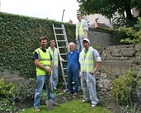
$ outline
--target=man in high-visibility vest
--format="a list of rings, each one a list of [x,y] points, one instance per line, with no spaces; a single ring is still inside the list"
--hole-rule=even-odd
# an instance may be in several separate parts
[[[85,38],[87,38],[88,32],[88,24],[86,20],[81,18],[83,17],[82,16],[79,12],[77,15],[78,23],[76,23],[76,39],[78,46],[78,51],[81,52],[83,48],[82,40]]]
[[[51,75],[52,67],[52,57],[49,50],[47,48],[46,50],[47,42],[47,37],[44,36],[40,37],[40,48],[37,48],[33,53],[33,58],[32,58],[34,61],[34,63],[36,67],[36,78],[37,76],[36,84],[36,88],[34,96],[34,104],[35,112],[39,112],[41,110],[39,109],[41,96],[44,85],[45,85],[46,91],[46,97],[48,100],[48,96],[49,95],[51,96],[50,97],[52,100],[53,105],[59,105],[55,103],[54,98],[52,84],[52,76],[50,76],[50,90],[51,88],[50,95],[49,93],[48,95],[48,91],[47,79],[47,75]]]
[[[88,102],[90,101],[91,103],[91,108],[93,108],[97,105],[98,101],[99,101],[97,97],[96,86],[96,82],[95,75],[97,70],[99,66],[101,61],[101,57],[99,55],[98,51],[90,46],[90,42],[88,38],[84,38],[83,41],[83,45],[84,47],[80,54],[79,60],[80,64],[80,69],[81,83],[84,96],[84,100],[82,100],[83,103]]]
[[[55,40],[51,40],[50,43],[50,47],[47,49],[51,50],[53,59],[52,61],[53,61],[52,75],[53,79],[53,88],[56,89],[57,89],[56,86],[57,88],[58,80],[58,60],[59,52],[57,48],[55,47],[56,43],[55,45]],[[60,60],[62,61],[66,61],[61,57],[60,55]]]

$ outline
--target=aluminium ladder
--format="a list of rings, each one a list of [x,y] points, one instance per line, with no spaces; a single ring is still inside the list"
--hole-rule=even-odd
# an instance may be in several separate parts
[[[61,24],[61,27],[55,27],[54,24],[52,24],[53,28],[54,35],[55,37],[56,45],[58,49],[59,53],[59,58],[60,56],[64,59],[65,58],[66,60],[67,53],[69,50],[68,46],[68,42],[66,33],[65,29],[64,24]],[[65,87],[65,91],[68,91],[67,84],[67,79],[66,81],[67,77],[66,66],[68,64],[65,65],[64,63],[67,63],[67,60],[66,62],[62,63],[61,59],[60,61],[60,64],[63,78]]]

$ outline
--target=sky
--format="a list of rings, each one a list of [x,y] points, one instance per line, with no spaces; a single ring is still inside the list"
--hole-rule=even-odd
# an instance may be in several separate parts
[[[63,22],[67,22],[71,19],[73,21],[74,25],[77,21],[76,15],[77,11],[79,8],[77,1],[78,0],[0,0],[1,4],[0,9],[1,12],[5,12],[15,14],[27,16],[41,18],[47,18],[51,20],[62,21],[62,15],[63,17],[63,21]],[[64,17],[63,15],[63,11],[64,13]]]

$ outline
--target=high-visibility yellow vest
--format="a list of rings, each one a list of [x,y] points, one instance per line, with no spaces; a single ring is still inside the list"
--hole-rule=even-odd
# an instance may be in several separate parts
[[[37,52],[38,56],[39,63],[47,68],[50,68],[51,62],[50,54],[48,49],[46,49],[46,52],[44,52],[39,48],[35,50]],[[38,76],[42,75],[46,75],[46,71],[40,68],[36,67],[36,75]]]
[[[83,26],[85,26],[83,24],[85,20],[82,19],[81,22],[77,23],[76,26],[76,37],[80,36],[80,37],[84,36],[84,30]],[[87,34],[86,32],[86,36],[87,38]]]
[[[53,49],[49,47],[48,49],[52,51],[53,63],[53,65],[57,65],[58,67],[58,49],[54,47],[54,51]]]
[[[86,54],[85,52],[85,49],[83,49],[80,55],[80,56],[81,60],[80,58],[81,71],[84,72],[91,72],[94,68],[94,54],[92,46],[91,48],[90,46],[88,50]]]

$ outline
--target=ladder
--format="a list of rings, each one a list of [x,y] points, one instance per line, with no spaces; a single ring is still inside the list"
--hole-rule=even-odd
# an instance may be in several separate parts
[[[61,28],[59,25],[59,27],[55,27],[54,24],[52,24],[53,28],[54,35],[55,37],[56,45],[58,49],[59,53],[59,57],[60,56],[64,59],[65,58],[66,59],[67,52],[69,51],[68,44],[67,36],[66,33],[65,29],[64,24],[61,24]],[[63,63],[62,62],[60,59],[60,63],[63,79],[64,81],[65,91],[68,91],[67,84],[68,84],[67,81],[67,73],[66,69],[67,61]]]

